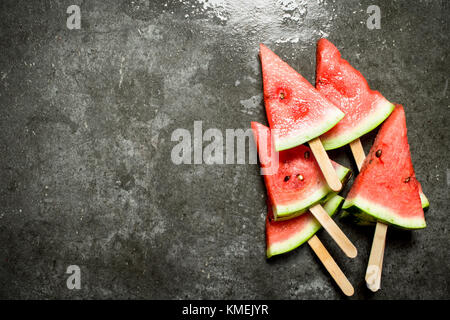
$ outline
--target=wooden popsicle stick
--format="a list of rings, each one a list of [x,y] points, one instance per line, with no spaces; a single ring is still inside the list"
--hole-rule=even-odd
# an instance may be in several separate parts
[[[308,240],[308,243],[319,259],[323,264],[332,277],[345,295],[350,296],[354,295],[354,288],[340,268],[319,239],[315,234],[311,239]]]
[[[342,183],[337,175],[335,170],[323,146],[319,137],[309,141],[309,145],[329,186],[333,191],[338,192],[342,189]]]
[[[357,256],[357,250],[356,248],[334,221],[323,208],[320,204],[318,204],[308,209],[318,221],[330,235],[333,239],[344,252],[348,257],[353,258]]]
[[[367,286],[371,291],[375,292],[380,289],[382,269],[385,246],[386,237],[387,229],[387,225],[380,222],[377,222],[376,226],[367,269],[365,278]],[[350,147],[355,160],[359,170],[360,170],[364,161],[365,157],[364,151],[361,143],[359,138],[350,143]]]

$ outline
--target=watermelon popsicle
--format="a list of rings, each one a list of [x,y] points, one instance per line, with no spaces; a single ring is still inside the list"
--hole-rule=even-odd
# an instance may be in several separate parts
[[[319,136],[331,129],[344,117],[344,113],[335,106],[316,90],[311,84],[267,47],[260,44],[260,58],[262,67],[265,107],[274,142],[275,151],[286,150],[308,142],[317,160],[327,182],[332,190],[338,192],[343,187],[336,173],[320,140]]]
[[[314,156],[308,147],[301,145],[291,149],[279,152],[275,151],[270,129],[263,125],[252,121],[252,127],[257,147],[261,168],[270,202],[273,209],[274,221],[286,220],[302,214],[309,210],[348,256],[355,257],[357,252],[355,247],[329,216],[320,204],[331,191],[326,182]],[[349,176],[350,170],[336,163],[332,164],[343,181]]]
[[[377,224],[366,274],[366,283],[371,291],[377,291],[380,287],[382,266],[385,243],[387,224],[391,224],[406,229],[420,229],[426,226],[423,209],[429,204],[422,192],[420,184],[416,179],[412,163],[407,136],[406,120],[403,107],[397,104],[395,110],[383,124],[367,157],[364,161],[360,171],[348,195],[343,207],[349,211],[359,211],[382,222]],[[389,202],[385,198],[389,196]]]
[[[332,257],[315,234],[321,227],[312,214],[308,212],[300,216],[284,221],[274,221],[272,206],[269,199],[268,204],[268,211],[266,219],[266,241],[267,247],[266,252],[267,258],[288,252],[300,246],[306,241],[316,254],[337,284],[347,296],[353,295],[354,291],[353,287]],[[328,215],[332,216],[338,209],[343,200],[339,195],[331,194],[328,201],[324,204],[324,208]]]

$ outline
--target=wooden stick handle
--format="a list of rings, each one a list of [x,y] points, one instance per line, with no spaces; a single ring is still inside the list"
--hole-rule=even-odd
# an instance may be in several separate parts
[[[316,138],[310,141],[309,140],[309,145],[329,186],[333,191],[338,192],[342,189],[342,183],[337,175],[335,170],[321,142],[320,138]]]
[[[323,208],[319,203],[309,209],[310,211],[319,222],[348,257],[353,258],[357,256],[357,249],[338,226],[334,221]]]
[[[377,221],[374,237],[370,254],[368,266],[366,272],[365,280],[368,288],[374,292],[378,291],[380,287],[383,261],[386,237],[387,229],[387,225]],[[362,165],[365,159],[365,155],[360,139],[356,139],[350,143],[351,150],[354,157],[359,170],[361,170]]]
[[[382,268],[385,245],[386,234],[388,225],[378,222],[376,226],[374,237],[370,254],[368,266],[366,272],[365,280],[368,288],[374,292],[378,291],[380,289]]]
[[[326,249],[322,243],[315,234],[308,242],[308,243],[317,256],[323,264],[329,273],[346,296],[352,296],[354,293],[354,289],[352,285]]]
[[[356,163],[359,171],[360,171],[363,163],[365,159],[365,155],[363,147],[361,143],[360,139],[353,140],[355,141],[350,142],[350,147]]]

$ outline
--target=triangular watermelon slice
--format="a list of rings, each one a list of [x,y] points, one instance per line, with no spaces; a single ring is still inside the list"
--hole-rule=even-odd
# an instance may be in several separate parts
[[[273,149],[270,128],[256,122],[252,122],[252,127],[257,146],[260,163],[264,174],[265,183],[269,198],[273,207],[274,217],[277,221],[294,217],[303,213],[310,207],[315,204],[324,201],[325,198],[331,191],[326,181],[314,156],[309,148],[303,145],[298,146],[288,150],[277,152]],[[332,161],[333,165],[340,180],[343,181],[349,176],[350,170]],[[276,169],[270,174],[266,171],[271,166]]]
[[[408,229],[417,229],[426,227],[420,194],[419,184],[416,179],[412,163],[407,136],[406,121],[403,106],[397,105],[390,117],[383,124],[368,155],[365,160],[359,174],[356,178],[343,206],[344,209],[359,209],[381,221]]]
[[[345,113],[345,117],[335,126],[330,130],[320,137],[325,149],[328,150],[338,148],[347,144],[375,128],[380,124],[390,115],[395,106],[387,100],[377,91],[371,90],[366,80],[359,71],[353,68],[346,60],[342,59],[338,49],[329,41],[325,39],[320,39],[317,46],[316,71],[316,88],[341,110]]]
[[[344,117],[344,113],[331,103],[323,96],[306,80],[298,73],[269,49],[261,43],[260,48],[260,56],[262,68],[265,106],[269,124],[273,134],[275,150],[278,151],[289,149],[302,144],[315,138],[326,132],[334,126]]]
[[[298,247],[311,238],[321,227],[319,223],[310,212],[305,213],[302,215],[286,221],[274,221],[273,216],[272,207],[269,203],[268,208],[268,212],[266,220],[266,252],[267,258],[290,251]],[[333,193],[329,200],[324,205],[325,211],[331,216],[336,212],[343,199],[343,198]]]

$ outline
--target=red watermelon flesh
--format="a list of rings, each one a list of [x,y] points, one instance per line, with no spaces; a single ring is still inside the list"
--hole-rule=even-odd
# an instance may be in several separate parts
[[[307,146],[301,145],[285,151],[277,152],[273,149],[270,128],[256,122],[252,122],[252,128],[254,134],[266,187],[271,204],[272,203],[275,221],[288,219],[303,213],[311,206],[323,200],[331,191],[328,186],[318,164],[315,159],[311,151]],[[350,170],[332,161],[334,167],[339,178],[343,181],[348,177]],[[276,169],[271,172],[268,170],[272,168]]]
[[[269,49],[261,43],[260,48],[260,56],[262,68],[265,106],[269,124],[273,135],[275,150],[278,151],[289,149],[302,144],[319,136],[335,126],[345,115],[322,95],[305,79],[285,62]]]
[[[353,68],[346,60],[342,59],[338,49],[329,41],[325,39],[320,39],[317,47],[316,70],[316,88],[341,110],[345,113],[345,117],[335,126],[321,137],[322,142],[326,150],[334,149],[343,146],[360,137],[373,129],[383,122],[391,113],[395,107],[377,91],[371,90],[366,80],[359,71]]]
[[[343,206],[344,209],[355,207],[376,218],[386,223],[409,229],[417,229],[426,227],[420,195],[419,184],[416,179],[412,163],[407,136],[406,121],[403,106],[397,105],[390,117],[383,124],[367,157],[364,162],[360,173],[356,178]]]
[[[268,258],[280,254],[293,250],[311,238],[321,227],[319,223],[310,212],[307,212],[302,215],[286,221],[274,221],[273,218],[272,206],[269,202],[268,207],[268,212],[266,220],[266,254]],[[343,199],[343,198],[338,195],[334,194],[323,206],[326,212],[331,216],[336,212]]]

